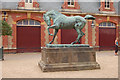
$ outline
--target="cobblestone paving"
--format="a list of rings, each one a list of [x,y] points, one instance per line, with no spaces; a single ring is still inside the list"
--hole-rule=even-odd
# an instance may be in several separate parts
[[[117,78],[118,76],[118,56],[114,56],[114,52],[112,51],[103,51],[101,52],[97,52],[97,62],[100,64],[101,68],[101,69],[94,70],[90,70],[74,71],[70,71],[54,72],[45,72],[43,73],[40,69],[38,65],[38,63],[40,59],[40,53],[29,53],[13,54],[6,54],[4,55],[5,59],[6,60],[2,61],[2,71],[3,69],[2,76],[4,78]]]

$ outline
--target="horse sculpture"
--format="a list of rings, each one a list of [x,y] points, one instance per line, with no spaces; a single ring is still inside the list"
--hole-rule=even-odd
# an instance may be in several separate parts
[[[74,44],[78,42],[79,43],[81,42],[79,41],[83,35],[86,35],[81,31],[86,24],[86,20],[84,19],[90,19],[95,20],[95,17],[91,16],[92,15],[87,15],[84,17],[79,16],[75,16],[69,17],[62,14],[56,11],[52,10],[47,12],[45,13],[47,14],[44,14],[43,18],[46,23],[48,26],[47,31],[48,29],[48,34],[52,36],[53,36],[52,42],[51,40],[49,43],[50,44],[54,41],[55,37],[57,34],[59,29],[75,29],[77,31],[78,35],[77,39],[73,42],[70,44]],[[49,29],[55,29],[54,35],[50,33]],[[51,18],[53,20],[53,24],[51,27]]]

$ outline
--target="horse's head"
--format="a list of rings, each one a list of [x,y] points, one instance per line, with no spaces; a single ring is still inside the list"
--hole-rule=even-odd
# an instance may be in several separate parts
[[[51,21],[49,16],[45,14],[44,13],[43,18],[44,20],[48,26],[51,26]]]

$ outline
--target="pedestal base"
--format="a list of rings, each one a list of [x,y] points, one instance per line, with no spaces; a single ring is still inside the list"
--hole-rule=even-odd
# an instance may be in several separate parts
[[[70,63],[72,64],[68,63],[64,63],[54,64],[46,65],[44,62],[40,61],[39,64],[40,67],[43,72],[49,72],[62,71],[73,71],[86,70],[99,69],[100,69],[100,67],[98,63],[96,62],[89,62],[75,63]]]
[[[40,61],[39,64],[40,67],[43,72],[48,72],[63,71],[71,71],[84,70],[99,69],[100,69],[100,65],[96,62],[96,54],[93,48],[87,47],[67,47],[53,48],[55,47],[49,48],[45,47],[44,49],[43,47],[41,54],[42,56]]]

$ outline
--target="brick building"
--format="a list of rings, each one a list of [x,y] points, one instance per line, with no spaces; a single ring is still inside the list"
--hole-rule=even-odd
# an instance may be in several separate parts
[[[53,0],[49,2],[49,0],[38,0],[40,1],[34,0],[19,0],[21,1],[15,0],[11,0],[11,2],[7,2],[7,0],[3,0],[1,4],[2,4],[2,19],[5,20],[11,25],[13,32],[12,36],[4,36],[2,37],[2,41],[4,48],[5,51],[14,52],[33,52],[40,51],[41,47],[44,47],[52,38],[52,36],[49,36],[47,32],[47,26],[43,19],[43,14],[47,11],[51,10],[55,10],[60,12],[68,16],[78,16],[76,15],[83,16],[83,17],[88,14],[92,15],[97,18],[96,19],[94,22],[95,23],[95,27],[93,29],[91,26],[92,21],[91,20],[87,20],[87,22],[86,26],[82,30],[85,34],[80,41],[81,41],[81,44],[88,44],[97,48],[99,48],[99,50],[113,50],[114,48],[114,42],[116,37],[119,37],[120,33],[120,23],[119,6],[119,2],[120,0],[114,1],[116,0],[90,0],[90,2],[86,2],[82,0]],[[77,35],[76,31],[72,29],[71,30],[67,30],[61,29],[63,30],[59,30],[54,42],[56,44],[66,44],[70,43],[76,39]],[[50,30],[51,34],[53,31],[54,30]],[[120,41],[119,44],[120,46]]]

